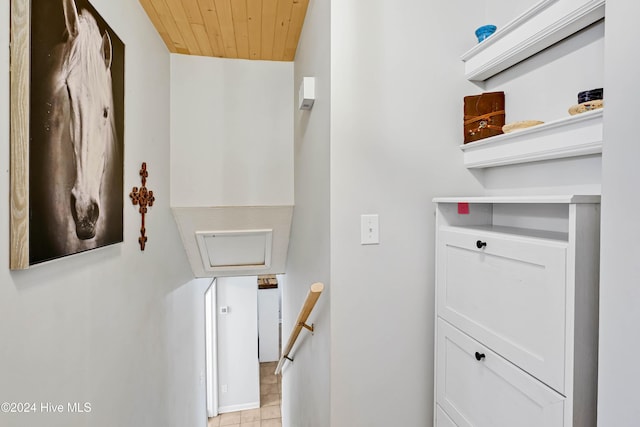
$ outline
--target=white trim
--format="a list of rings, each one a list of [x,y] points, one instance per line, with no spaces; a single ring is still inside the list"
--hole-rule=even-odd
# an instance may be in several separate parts
[[[260,408],[260,402],[258,401],[259,402],[246,403],[244,404],[232,405],[221,407],[218,408],[218,412],[222,414],[223,413],[234,412],[252,409]]]
[[[213,278],[209,287],[205,293],[205,322],[206,320],[205,331],[206,335],[205,339],[206,351],[206,373],[207,413],[210,418],[218,415],[218,374],[217,370],[218,366],[217,357],[217,318],[216,314],[217,300],[217,292],[216,279]]]
[[[196,231],[195,234],[204,269],[211,272],[217,272],[234,271],[239,269],[246,270],[261,270],[268,269],[271,265],[272,244],[273,234],[273,229],[256,229],[254,230],[228,230],[206,231]],[[264,236],[264,262],[259,264],[240,264],[236,263],[231,265],[211,265],[210,256],[207,245],[205,241],[207,238],[220,237],[233,237],[235,236],[241,237],[254,236]]]
[[[571,116],[529,128],[488,138],[459,146],[464,154],[464,163],[467,168],[481,168],[586,155],[602,153],[603,141],[603,108]]]
[[[435,203],[460,203],[458,202],[495,204],[496,203],[525,203],[548,204],[577,204],[588,203],[586,204],[600,203],[601,195],[544,195],[542,196],[487,196],[459,197],[438,197],[431,200]]]
[[[584,0],[575,6],[576,1],[566,0],[542,0],[503,27],[498,29],[495,33],[462,55],[461,59],[465,62],[465,75],[468,80],[475,81],[483,81],[552,45],[593,23],[605,17],[605,0]]]

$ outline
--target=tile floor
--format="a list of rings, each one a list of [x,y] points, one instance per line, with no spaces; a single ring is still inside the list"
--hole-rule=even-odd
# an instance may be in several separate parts
[[[238,412],[225,413],[213,418],[209,419],[208,427],[281,427],[281,377],[274,374],[278,362],[260,363],[260,395],[261,407],[256,409],[247,410]]]

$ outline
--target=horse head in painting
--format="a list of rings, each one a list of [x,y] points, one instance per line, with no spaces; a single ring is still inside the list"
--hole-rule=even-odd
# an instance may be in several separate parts
[[[75,178],[69,199],[77,237],[82,240],[95,238],[97,223],[101,214],[101,188],[106,165],[115,139],[115,124],[113,114],[113,98],[111,72],[112,48],[111,39],[106,31],[102,36],[95,19],[88,11],[82,10],[79,14],[74,0],[63,0],[67,38],[62,47],[58,71],[54,76],[54,92],[67,97],[67,105],[65,119],[59,120],[60,126],[66,126],[68,130],[59,134],[67,135],[74,153]]]

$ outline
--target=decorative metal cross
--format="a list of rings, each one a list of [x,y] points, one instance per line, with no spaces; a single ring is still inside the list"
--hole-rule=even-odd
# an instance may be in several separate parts
[[[140,245],[141,251],[144,251],[147,240],[145,224],[145,215],[148,209],[147,208],[152,206],[155,199],[153,192],[146,188],[146,181],[148,174],[146,162],[142,162],[142,167],[139,173],[141,177],[142,187],[138,189],[138,187],[133,187],[130,195],[133,205],[140,205],[139,211],[141,215],[141,224],[140,233],[141,235],[138,239]]]

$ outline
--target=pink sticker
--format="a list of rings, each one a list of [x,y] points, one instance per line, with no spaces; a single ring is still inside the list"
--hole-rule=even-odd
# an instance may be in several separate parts
[[[458,205],[458,214],[469,214],[469,203],[463,202],[459,202]]]

